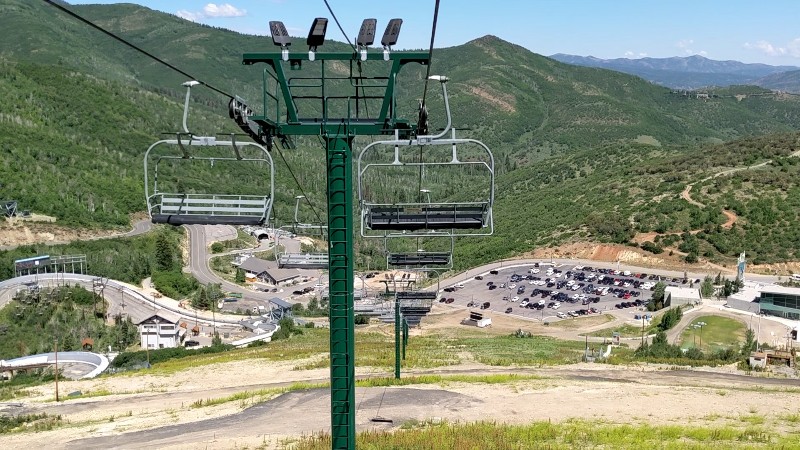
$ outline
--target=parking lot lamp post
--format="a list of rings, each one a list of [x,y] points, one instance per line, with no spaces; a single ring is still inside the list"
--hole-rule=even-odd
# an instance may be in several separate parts
[[[699,327],[700,331],[700,346],[702,349],[702,330],[705,325],[708,325],[704,322],[698,322]]]
[[[645,317],[646,316],[642,315],[642,320],[641,339],[641,346],[644,346],[644,337],[645,321]]]
[[[425,194],[427,198],[427,203],[430,204],[431,202],[430,193],[432,192],[428,189],[420,189],[420,193]]]

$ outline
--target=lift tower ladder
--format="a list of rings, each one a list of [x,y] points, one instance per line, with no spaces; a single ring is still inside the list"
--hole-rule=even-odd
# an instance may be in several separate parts
[[[263,109],[258,116],[239,98],[232,100],[230,107],[231,115],[241,128],[260,142],[270,145],[276,139],[286,142],[290,135],[322,136],[326,149],[329,255],[331,414],[332,448],[355,448],[355,410],[354,333],[353,309],[354,305],[353,204],[352,144],[355,136],[388,135],[410,136],[417,125],[396,116],[396,81],[401,68],[410,63],[429,65],[430,58],[428,52],[393,52],[390,47],[396,43],[400,20],[393,19],[382,40],[384,51],[369,51],[366,47],[372,44],[372,37],[359,33],[357,52],[318,52],[316,48],[322,44],[325,28],[320,19],[316,19],[308,38],[309,51],[289,51],[290,39],[282,23],[270,21],[273,43],[281,47],[280,52],[248,53],[243,54],[243,65],[263,63],[267,66],[263,72]],[[364,76],[359,69],[365,63],[372,67],[389,65],[385,76]],[[381,103],[380,108],[370,108],[371,116],[365,117],[363,103],[370,100]],[[288,69],[301,75],[305,64],[316,69],[308,75],[289,76]],[[332,88],[338,83],[347,86],[337,90]],[[346,73],[340,74],[343,65]],[[298,106],[303,106],[303,116]]]

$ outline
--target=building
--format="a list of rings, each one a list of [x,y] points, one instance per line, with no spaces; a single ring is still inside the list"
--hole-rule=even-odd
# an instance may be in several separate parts
[[[697,304],[701,303],[701,298],[699,289],[694,288],[671,286],[667,286],[665,289],[665,302],[664,300],[665,307],[682,305],[687,304]]]
[[[155,349],[164,348],[172,348],[180,345],[185,337],[186,328],[179,325],[179,319],[172,314],[162,311],[158,313],[150,316],[136,324],[138,328],[140,336],[140,346],[143,348]]]
[[[282,269],[278,268],[277,263],[273,261],[269,261],[254,257],[250,257],[245,260],[239,265],[239,269],[243,270],[247,273],[253,274],[255,279],[272,285],[285,284],[301,276],[300,272],[296,269]]]
[[[763,287],[755,301],[759,303],[761,312],[766,315],[770,315],[793,320],[800,320],[800,288],[793,288],[773,285]]]

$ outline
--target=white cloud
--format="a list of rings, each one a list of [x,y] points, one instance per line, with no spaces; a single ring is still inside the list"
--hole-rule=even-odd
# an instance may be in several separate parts
[[[202,11],[196,11],[180,10],[176,12],[176,16],[192,21],[197,22],[205,18],[217,18],[240,17],[245,16],[247,12],[246,10],[237,8],[229,3],[219,4],[209,3],[204,6]]]
[[[646,57],[649,55],[645,52],[638,52],[638,53],[629,50],[624,52],[623,56],[626,58],[641,58]]]
[[[190,21],[196,22],[203,18],[204,14],[201,12],[193,12],[186,10],[180,10],[176,12],[177,16]]]
[[[242,9],[239,9],[232,5],[228,3],[218,5],[213,3],[209,3],[203,8],[204,14],[208,17],[240,17],[246,15],[246,10]]]
[[[699,55],[705,57],[709,54],[704,50],[696,50],[693,48],[695,43],[693,39],[684,39],[679,41],[675,44],[677,48],[679,48],[684,54],[689,55]]]
[[[796,38],[788,43],[786,49],[789,54],[794,57],[800,57],[800,38]]]
[[[771,56],[779,56],[787,54],[787,49],[785,48],[773,46],[769,41],[761,40],[754,43],[747,42],[744,44],[744,48],[754,50],[756,50]],[[798,40],[796,40],[791,42],[796,44]]]

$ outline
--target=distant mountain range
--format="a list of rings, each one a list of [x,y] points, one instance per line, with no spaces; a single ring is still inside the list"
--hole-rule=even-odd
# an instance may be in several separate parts
[[[639,76],[653,83],[676,89],[695,89],[714,86],[754,85],[770,89],[786,90],[792,92],[800,92],[800,67],[790,66],[774,66],[763,64],[751,64],[734,61],[716,61],[701,56],[629,59],[627,58],[603,59],[590,56],[578,56],[558,53],[549,57],[564,63],[581,66],[603,68]]]

